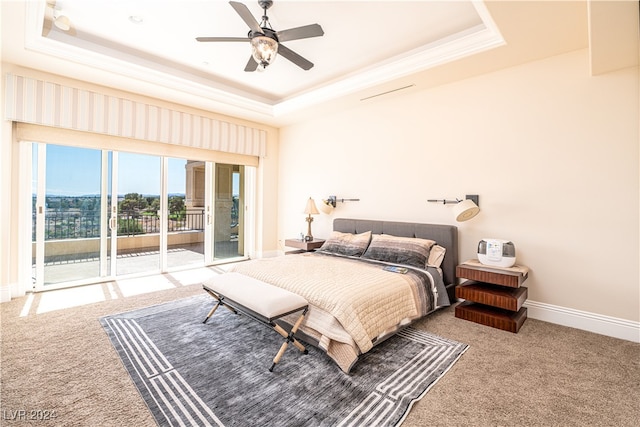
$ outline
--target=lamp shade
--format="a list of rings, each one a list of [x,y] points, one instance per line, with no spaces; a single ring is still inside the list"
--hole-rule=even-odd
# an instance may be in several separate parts
[[[305,207],[304,213],[310,215],[315,215],[320,213],[318,210],[314,201],[310,196]]]
[[[480,211],[479,207],[470,199],[466,199],[455,205],[453,211],[457,222],[461,222],[466,221],[476,216]]]
[[[321,204],[320,205],[319,209],[325,214],[331,214],[334,209],[334,207],[330,201],[331,200],[325,200],[323,199]]]

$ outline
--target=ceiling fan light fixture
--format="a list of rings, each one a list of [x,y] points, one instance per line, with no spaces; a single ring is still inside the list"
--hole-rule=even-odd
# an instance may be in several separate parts
[[[264,35],[258,35],[251,38],[252,55],[254,59],[263,70],[274,61],[278,50],[278,41],[272,38]]]

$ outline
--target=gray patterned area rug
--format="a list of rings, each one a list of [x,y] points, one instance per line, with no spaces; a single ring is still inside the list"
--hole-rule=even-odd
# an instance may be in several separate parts
[[[409,327],[377,346],[359,360],[349,374],[345,374],[323,352],[308,345],[309,354],[304,355],[291,344],[272,373],[268,369],[284,339],[268,327],[244,316],[220,308],[206,324],[201,323],[214,302],[207,294],[102,318],[101,323],[139,391],[159,425],[164,426],[378,426],[396,426],[401,424],[415,401],[420,399],[438,381],[466,350],[468,346]]]

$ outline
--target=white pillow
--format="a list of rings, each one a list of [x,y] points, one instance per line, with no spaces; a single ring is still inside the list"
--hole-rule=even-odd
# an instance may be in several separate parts
[[[427,266],[435,267],[439,268],[443,261],[446,250],[447,249],[436,244],[431,248],[427,262]]]

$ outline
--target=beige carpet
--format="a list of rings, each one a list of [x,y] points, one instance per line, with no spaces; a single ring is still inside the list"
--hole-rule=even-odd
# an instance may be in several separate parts
[[[640,422],[640,345],[539,321],[528,319],[517,335],[454,318],[453,309],[449,307],[419,322],[416,327],[471,345],[469,349],[454,366],[411,411],[402,427],[434,425],[449,426],[634,426]],[[154,426],[154,422],[98,321],[101,316],[130,310],[202,293],[201,287],[164,275],[175,288],[126,297],[118,290],[117,285],[100,284],[105,301],[37,314],[45,302],[44,293],[33,297],[29,310],[24,309],[28,296],[0,304],[1,342],[0,425],[71,426]],[[52,421],[25,420],[18,411],[25,411],[26,416],[42,414],[56,415]]]

